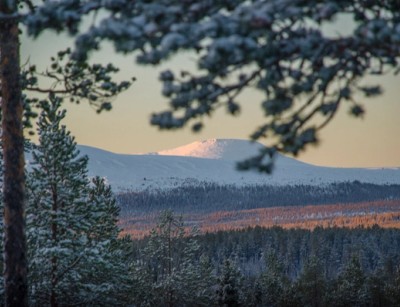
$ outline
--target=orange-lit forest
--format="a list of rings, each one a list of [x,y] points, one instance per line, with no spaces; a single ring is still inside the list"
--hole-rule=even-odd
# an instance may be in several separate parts
[[[206,306],[228,306],[221,303],[224,288],[231,288],[236,304],[231,306],[398,306],[400,289],[400,188],[394,185],[374,185],[357,182],[349,182],[317,187],[313,186],[255,186],[241,187],[212,185],[179,187],[171,190],[128,192],[118,197],[121,211],[119,225],[132,239],[130,255],[135,260],[134,296],[138,302],[147,302],[150,298],[146,296],[154,288],[160,289],[160,284],[165,283],[166,291],[159,299],[164,302],[175,295],[175,301],[188,300],[194,306],[191,296],[185,297],[181,287],[172,288],[170,280],[182,280],[185,286],[190,285],[190,293],[197,293],[200,288]]]
[[[400,228],[400,200],[384,200],[378,201],[343,204],[313,205],[301,206],[291,206],[228,211],[219,211],[211,213],[203,213],[183,214],[183,219],[187,228],[197,226],[201,232],[214,232],[222,230],[232,230],[241,229],[258,226],[266,227],[279,226],[283,228],[292,228],[313,229],[316,227],[344,227],[353,228],[361,226],[366,227],[371,227],[375,225],[386,228]],[[140,238],[148,234],[151,229],[155,226],[156,220],[159,212],[152,212],[152,213],[120,219],[120,227],[123,228],[123,233],[131,235],[134,238]]]

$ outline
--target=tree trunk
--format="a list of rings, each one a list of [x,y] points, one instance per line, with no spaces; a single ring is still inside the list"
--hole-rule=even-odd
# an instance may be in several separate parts
[[[24,201],[25,184],[24,171],[24,148],[22,122],[23,109],[21,97],[18,20],[9,16],[17,13],[17,1],[0,0],[0,14],[9,17],[0,19],[0,77],[1,87],[2,129],[4,172],[3,200],[4,204],[4,265],[5,299],[6,306],[28,306],[27,270]]]

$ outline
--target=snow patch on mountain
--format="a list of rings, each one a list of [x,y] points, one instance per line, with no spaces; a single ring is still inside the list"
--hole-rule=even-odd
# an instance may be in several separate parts
[[[195,142],[169,150],[165,150],[158,152],[159,155],[176,156],[196,157],[201,158],[213,159],[236,160],[256,155],[264,147],[260,143],[247,141],[248,140],[228,139],[210,139],[206,140]]]

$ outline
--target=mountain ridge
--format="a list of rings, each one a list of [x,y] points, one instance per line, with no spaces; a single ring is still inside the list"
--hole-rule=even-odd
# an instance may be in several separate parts
[[[400,184],[400,169],[384,169],[340,168],[324,167],[308,164],[286,156],[279,155],[275,162],[275,168],[272,175],[262,174],[255,171],[240,172],[236,170],[236,162],[255,155],[263,145],[244,140],[232,139],[212,139],[192,143],[172,149],[146,154],[117,154],[93,147],[82,145],[77,145],[82,155],[89,156],[89,176],[97,175],[106,178],[115,191],[172,188],[181,185],[194,185],[209,182],[225,185],[231,184],[240,186],[251,185],[321,185],[336,182],[356,181],[379,184]]]

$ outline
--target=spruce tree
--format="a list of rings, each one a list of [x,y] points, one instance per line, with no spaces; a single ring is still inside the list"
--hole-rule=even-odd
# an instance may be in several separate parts
[[[210,259],[204,255],[198,256],[200,247],[195,237],[186,238],[186,245],[184,249],[184,257],[180,271],[179,286],[179,301],[180,305],[191,306],[211,306],[214,300],[212,287],[216,284],[216,279],[213,273],[213,268]]]
[[[279,306],[284,305],[286,301],[290,301],[290,281],[284,273],[284,267],[282,263],[274,252],[271,250],[266,253],[266,269],[261,276],[262,298],[263,304],[267,306]]]
[[[216,299],[219,306],[229,307],[233,307],[242,306],[242,302],[243,294],[241,290],[243,278],[242,274],[231,259],[225,259],[223,265],[221,273],[218,279],[218,287],[216,293]]]
[[[363,271],[358,257],[352,256],[350,262],[345,266],[343,270],[338,277],[335,287],[335,290],[332,297],[332,301],[334,306],[366,306],[370,300],[370,293],[368,293],[367,282],[366,284],[367,279]]]
[[[150,236],[139,260],[133,265],[132,272],[134,282],[133,287],[133,300],[137,306],[208,306],[211,304],[213,279],[211,266],[208,260],[203,257],[199,257],[199,245],[196,239],[195,232],[186,236],[184,226],[181,217],[176,217],[172,211],[165,211],[160,215],[158,225],[152,230]]]
[[[391,306],[400,306],[400,266],[398,266],[395,271],[395,275],[393,281],[387,284],[385,290],[386,297],[388,301],[389,301]]]
[[[324,302],[324,297],[327,286],[326,283],[326,278],[323,273],[323,268],[320,263],[316,257],[311,257],[306,264],[303,269],[297,281],[296,286],[296,290],[303,306],[317,307],[322,306],[326,306],[326,302]]]
[[[118,213],[110,191],[99,178],[94,179],[91,187],[87,174],[88,158],[80,156],[73,138],[61,122],[66,112],[60,109],[61,100],[51,95],[50,100],[42,103],[43,110],[38,122],[39,143],[32,152],[33,160],[32,170],[28,177],[27,235],[28,239],[30,300],[32,305],[48,305],[55,306],[69,304],[112,304],[114,295],[122,285],[117,284],[116,279],[124,270],[123,263],[117,262],[118,249],[112,249],[117,243],[118,230],[114,224]]]
[[[116,200],[113,194],[112,190],[110,186],[106,184],[105,179],[97,176],[91,179],[91,186],[89,190],[89,200],[92,207],[92,212],[93,218],[98,221],[92,225],[91,233],[95,234],[97,239],[106,238],[116,238],[120,231],[119,227],[117,226],[119,214],[120,210],[116,203]]]

